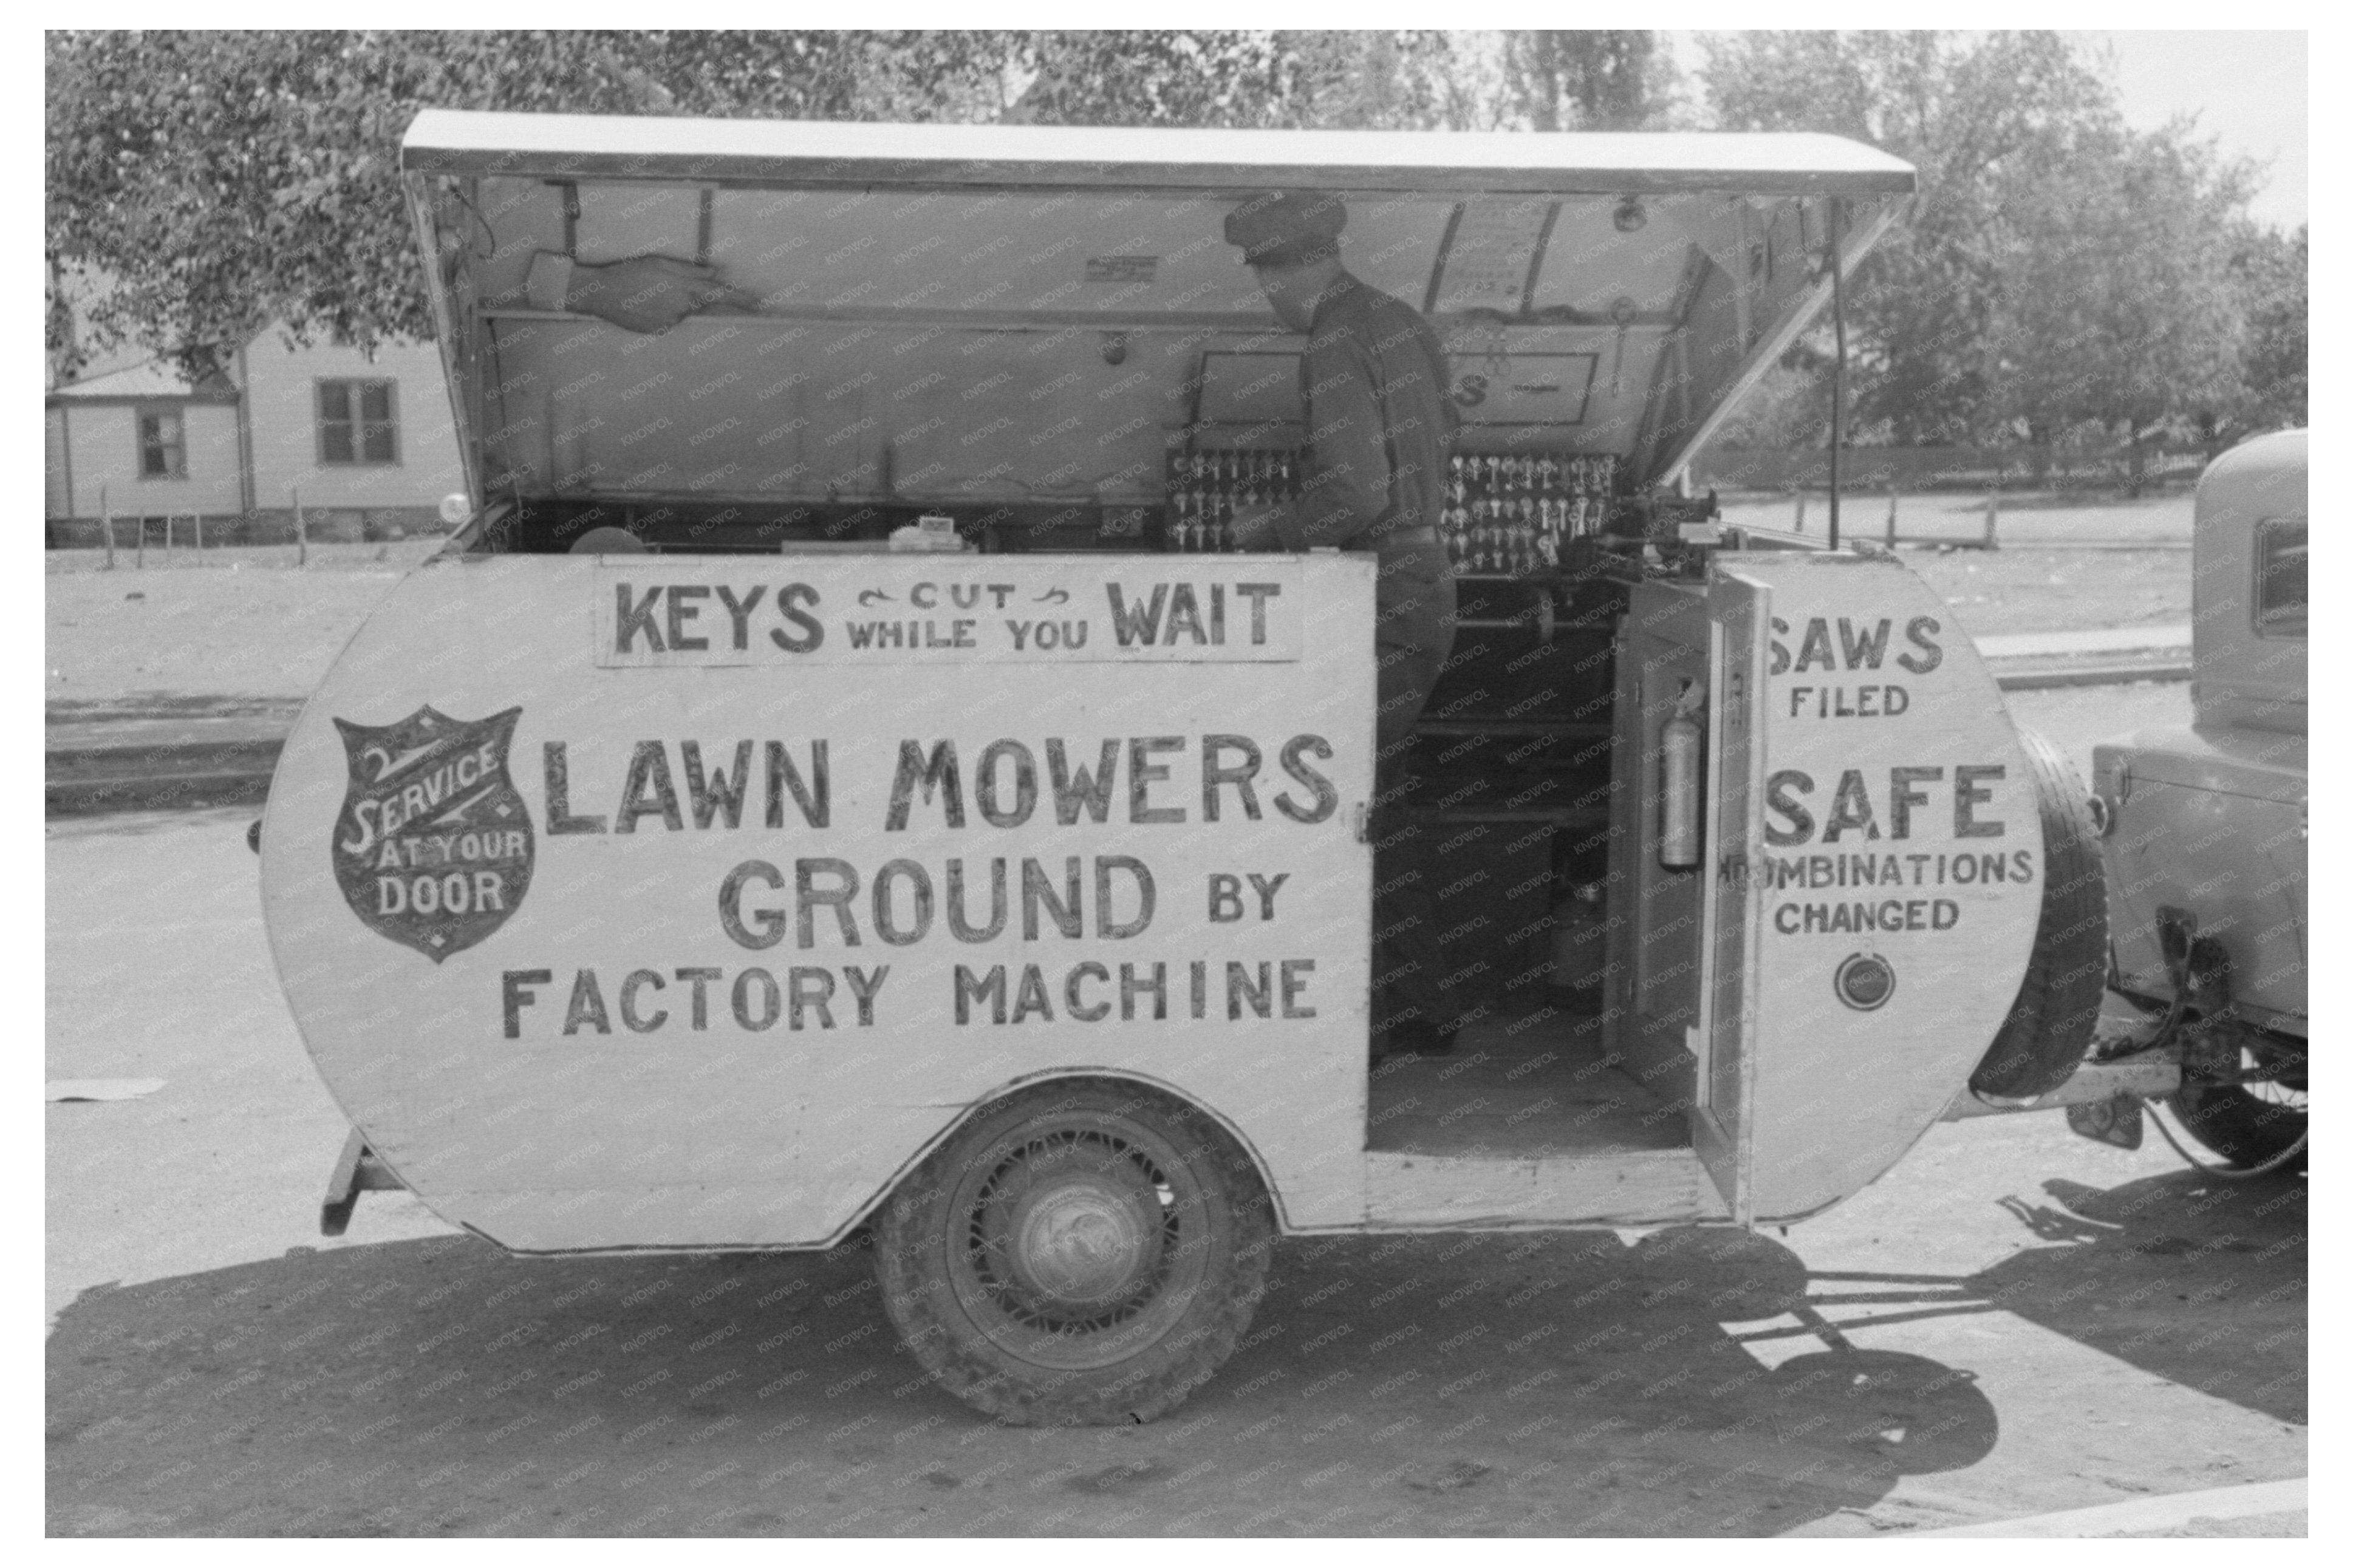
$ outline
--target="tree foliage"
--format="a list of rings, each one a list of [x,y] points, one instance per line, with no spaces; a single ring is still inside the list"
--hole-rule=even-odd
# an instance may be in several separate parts
[[[2185,122],[2141,134],[2124,127],[2112,89],[2093,64],[2057,34],[1746,33],[1707,40],[1704,82],[1718,124],[1726,129],[1822,131],[1872,142],[1915,164],[1921,185],[1913,211],[1862,267],[1848,298],[1855,423],[1903,445],[2017,437],[2042,441],[2083,420],[2134,433],[2168,419],[2214,428],[2250,417],[2250,387],[2258,377],[2300,411],[2302,251],[2263,243],[2243,216],[2253,171],[2221,156]],[[1793,368],[1820,362],[1820,346],[1801,343],[1789,356]],[[1815,400],[1785,384],[1793,416]]]
[[[53,288],[49,347],[65,370],[83,349],[134,340],[202,375],[272,320],[303,341],[319,334],[363,344],[431,330],[396,171],[398,137],[417,110],[428,106],[534,111],[1025,123],[1428,128],[1472,123],[1482,111],[1447,34],[1432,32],[512,32],[54,33],[47,36],[47,255],[53,271],[90,268],[108,279],[79,321]]]
[[[1001,119],[1007,121],[1081,125],[1145,124],[1240,128],[1299,127],[1425,129],[1447,125],[1454,58],[1447,35],[1432,32],[1359,31],[1252,32],[1194,31],[1060,31],[1029,35],[1012,47],[1032,80]]]
[[[431,331],[396,169],[398,138],[417,109],[429,106],[538,111],[913,120],[989,117],[1004,108],[1006,74],[1020,64],[1008,35],[983,33],[288,32],[48,34],[46,245],[53,264],[101,270],[111,284],[80,323],[95,343],[139,340],[195,375],[215,368],[271,320],[283,321],[300,342],[321,333],[366,346],[386,336],[421,338]]]
[[[2242,398],[2227,425],[2234,432],[2301,426],[2308,422],[2308,226],[2300,225],[2292,236],[2244,224],[2239,229],[2231,263],[2247,327],[2239,361]]]
[[[2084,420],[2124,429],[2136,457],[2141,434],[2175,416],[2215,418],[2243,397],[2239,352],[2245,323],[2240,285],[2232,269],[2233,232],[2245,202],[2244,175],[2174,126],[2152,134],[2112,129],[2013,197],[2002,229],[1999,294],[1990,329],[1992,408],[2046,442],[2050,432]]]
[[[1651,32],[1231,31],[54,32],[46,36],[47,338],[58,374],[84,353],[133,342],[201,378],[268,323],[361,344],[431,331],[396,159],[399,136],[420,107],[815,119],[1268,127],[1583,130],[1663,127],[1683,115],[1671,57]],[[2303,418],[2306,242],[2259,231],[2241,216],[2248,178],[2178,127],[2147,137],[2126,132],[2100,75],[2056,34],[1756,32],[1708,39],[1701,81],[1721,129],[1828,131],[1886,148],[1920,169],[1916,207],[1875,252],[1849,292],[1856,425],[1905,444],[1996,437],[2008,426],[2196,414],[2217,430]],[[1777,380],[1791,405],[1766,425],[1801,425],[1822,402],[1800,384],[1821,349],[1801,342]],[[70,286],[77,268],[104,276],[103,290]]]
[[[1666,110],[1672,78],[1672,59],[1655,33],[1646,30],[1531,30],[1506,34],[1504,45],[1503,72],[1506,110],[1528,129],[1538,131],[1628,131],[1656,128]]]
[[[2063,165],[2113,117],[2106,90],[2065,41],[2052,34],[1992,34],[1975,43],[1934,33],[1808,32],[1746,33],[1706,40],[1703,79],[1719,124],[1726,130],[1813,130],[1862,140],[1911,162],[1919,172],[1919,194],[1909,219],[1892,232],[1860,271],[1850,297],[1855,417],[1863,424],[1884,423],[1900,444],[1964,439],[1992,416],[1984,351],[2000,298],[2003,218],[2023,192]]]

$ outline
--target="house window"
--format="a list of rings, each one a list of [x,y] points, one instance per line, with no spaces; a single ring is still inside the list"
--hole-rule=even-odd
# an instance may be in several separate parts
[[[135,412],[139,455],[139,474],[142,479],[183,479],[186,478],[184,416],[181,409],[166,408],[142,408]]]
[[[394,389],[392,381],[325,380],[317,383],[320,460],[322,465],[385,465],[398,462]]]
[[[2255,621],[2258,635],[2268,637],[2306,638],[2308,633],[2307,519],[2268,519],[2259,524],[2256,534],[2256,576]]]

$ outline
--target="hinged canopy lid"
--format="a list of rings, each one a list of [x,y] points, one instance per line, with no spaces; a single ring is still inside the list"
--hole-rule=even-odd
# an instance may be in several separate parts
[[[1905,163],[1854,142],[1817,134],[1539,134],[917,125],[499,114],[433,110],[414,121],[401,152],[424,240],[476,494],[783,505],[979,506],[1158,502],[1170,441],[1295,443],[1301,338],[1282,329],[1222,226],[1236,200],[1271,187],[1335,192],[1347,205],[1341,258],[1358,277],[1423,311],[1444,340],[1467,448],[1615,454],[1640,485],[1672,477],[1828,299],[1831,236],[1850,268],[1895,218],[1915,179]],[[529,282],[543,254],[593,267],[653,254],[706,265],[754,304],[638,333],[550,304]]]

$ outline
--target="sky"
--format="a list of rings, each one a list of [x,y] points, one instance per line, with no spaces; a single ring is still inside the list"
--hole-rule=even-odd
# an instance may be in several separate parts
[[[2068,36],[2089,55],[2105,49],[2121,113],[2135,129],[2155,130],[2178,114],[2195,114],[2199,132],[2219,141],[2224,153],[2268,163],[2268,176],[2249,209],[2256,220],[2288,229],[2305,222],[2307,215],[2307,34],[2298,31],[2207,31],[2113,30],[2074,32]],[[1689,82],[1703,60],[1696,33],[1671,30],[1670,45]]]
[[[2112,31],[2073,35],[2089,49],[2105,44],[2112,51],[2120,108],[2129,124],[2152,130],[2177,113],[2195,112],[2200,132],[2218,139],[2226,153],[2270,163],[2269,179],[2250,207],[2257,220],[2290,228],[2307,220],[2307,35],[2302,32]]]

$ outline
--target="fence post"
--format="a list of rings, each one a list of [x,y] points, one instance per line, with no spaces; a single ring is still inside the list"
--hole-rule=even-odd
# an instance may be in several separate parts
[[[1805,530],[1807,501],[1806,492],[1801,489],[1796,494],[1794,531],[1803,533]]]
[[[195,542],[195,548],[200,564],[204,545],[203,514],[199,511],[194,515]]]
[[[135,567],[143,571],[144,538],[144,518],[143,514],[135,520]]]
[[[1898,494],[1896,484],[1891,479],[1889,486],[1884,542],[1888,551],[1894,551],[1897,542]]]
[[[1997,537],[1999,482],[1988,489],[1984,519],[1982,548],[1991,550],[1998,548]]]
[[[290,489],[293,514],[298,543],[298,566],[307,566],[307,528],[299,492],[299,486],[291,486]]]
[[[114,542],[111,505],[106,486],[101,485],[100,502],[102,526],[105,536],[105,567],[110,571],[115,568]]]

